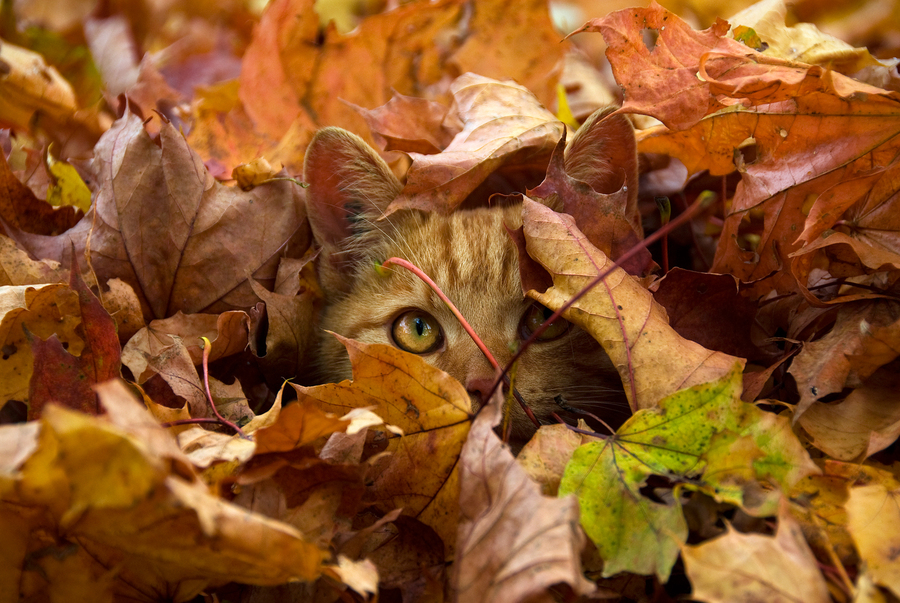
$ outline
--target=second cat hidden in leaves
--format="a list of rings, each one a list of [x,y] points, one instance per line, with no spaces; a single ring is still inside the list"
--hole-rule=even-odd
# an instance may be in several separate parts
[[[321,383],[351,379],[351,367],[345,348],[327,330],[367,343],[387,344],[417,355],[464,384],[475,409],[487,400],[496,376],[493,368],[448,308],[427,284],[408,271],[399,269],[380,274],[373,267],[391,257],[405,258],[433,279],[459,309],[503,367],[516,349],[553,312],[524,296],[520,277],[518,251],[507,230],[522,226],[521,196],[502,195],[490,199],[490,193],[526,192],[511,190],[477,190],[459,209],[447,215],[404,208],[384,217],[386,208],[400,193],[403,186],[377,152],[357,136],[339,128],[324,128],[317,133],[307,149],[304,176],[307,188],[307,209],[318,253],[318,274],[325,297],[321,318],[317,378]],[[540,423],[555,423],[554,413],[573,421],[564,404],[589,411],[612,425],[619,425],[630,413],[619,376],[600,344],[585,331],[560,317],[521,355],[514,385]],[[604,193],[616,192],[598,189],[623,179],[633,202],[637,193],[636,147],[630,121],[607,108],[592,114],[566,147],[565,172]],[[515,403],[511,411],[511,441],[523,442],[530,438],[536,427]]]

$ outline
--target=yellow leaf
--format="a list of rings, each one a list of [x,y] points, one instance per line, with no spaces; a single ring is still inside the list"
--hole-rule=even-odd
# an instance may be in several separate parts
[[[91,208],[91,192],[74,167],[65,162],[56,160],[48,154],[47,159],[48,169],[54,181],[48,185],[47,202],[56,207],[65,206],[74,206],[86,213]]]

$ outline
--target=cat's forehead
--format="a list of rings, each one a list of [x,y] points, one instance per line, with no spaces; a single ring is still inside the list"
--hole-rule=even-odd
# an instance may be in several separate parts
[[[383,227],[372,233],[377,235],[366,243],[368,260],[359,265],[355,290],[377,297],[382,313],[393,313],[404,307],[417,307],[432,313],[445,311],[445,306],[424,282],[410,272],[402,269],[393,270],[389,279],[379,278],[371,268],[372,262],[382,262],[391,257],[400,257],[413,263],[432,279],[467,316],[491,317],[494,321],[499,316],[518,316],[529,302],[523,296],[519,274],[517,249],[507,233],[507,226],[515,228],[521,219],[520,208],[483,208],[456,212],[448,216],[412,212],[402,215],[387,228]]]

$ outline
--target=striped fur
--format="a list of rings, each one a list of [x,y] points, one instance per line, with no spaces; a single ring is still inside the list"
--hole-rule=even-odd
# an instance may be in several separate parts
[[[374,266],[393,256],[407,259],[428,274],[455,303],[501,364],[506,362],[521,342],[521,319],[533,302],[523,296],[518,267],[518,252],[505,229],[521,226],[521,205],[463,210],[445,216],[404,209],[383,220],[377,219],[392,198],[392,193],[371,194],[372,189],[362,190],[353,184],[359,178],[344,178],[341,191],[323,191],[314,174],[307,174],[309,205],[314,234],[324,253],[319,265],[326,296],[321,327],[366,343],[392,344],[391,327],[395,319],[406,310],[419,309],[431,314],[440,324],[444,334],[443,347],[422,357],[466,385],[494,376],[492,368],[446,306],[423,281],[400,267],[379,275]],[[553,422],[551,413],[566,415],[553,400],[560,395],[572,406],[583,407],[613,423],[619,423],[629,414],[619,377],[599,344],[587,333],[574,326],[557,340],[536,343],[523,353],[517,372],[516,388],[541,421]],[[350,363],[342,344],[323,331],[318,369],[321,382],[333,382],[351,377]],[[316,211],[334,211],[334,198],[343,194],[342,210],[353,212],[352,235],[343,239],[316,227]],[[513,436],[520,441],[527,439],[535,429],[517,406],[512,414]],[[361,140],[352,144],[369,156],[355,166],[381,160]],[[323,154],[329,150],[313,141],[310,153]],[[329,197],[330,208],[322,209],[317,197]],[[378,186],[381,191],[397,190],[396,184]],[[361,199],[366,210],[356,214]],[[340,149],[340,156],[349,155],[346,146]],[[473,405],[480,403],[480,396],[473,394]]]

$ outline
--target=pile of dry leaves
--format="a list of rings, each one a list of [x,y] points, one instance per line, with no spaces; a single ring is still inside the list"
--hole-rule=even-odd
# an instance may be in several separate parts
[[[894,59],[878,58],[803,23],[788,28],[783,4],[767,0],[701,31],[656,4],[590,20],[578,3],[553,5],[558,25],[571,10],[588,22],[564,42],[541,0],[447,0],[401,3],[327,3],[348,33],[320,25],[310,0],[275,0],[258,16],[250,4],[147,2],[122,5],[89,2],[5,3],[0,28],[0,328],[0,601],[421,601],[673,600],[686,594],[700,601],[881,601],[900,596],[900,397],[900,80]],[[475,416],[462,384],[398,349],[343,340],[354,366],[353,382],[303,386],[313,360],[321,300],[301,178],[304,149],[318,126],[345,126],[380,146],[407,184],[392,207],[449,213],[493,173],[537,169],[547,177],[524,198],[522,248],[531,260],[523,277],[532,298],[556,310],[605,273],[564,315],[600,340],[619,372],[634,415],[613,437],[598,437],[561,425],[543,426],[516,458],[494,433],[502,411],[499,398]],[[637,127],[642,169],[639,207],[627,207],[625,192],[600,194],[566,174],[557,148],[573,126],[617,95]],[[841,17],[858,27],[836,30],[886,56],[898,54],[896,21],[870,11]],[[639,251],[636,213],[661,241]],[[559,196],[565,214],[534,201]]]

